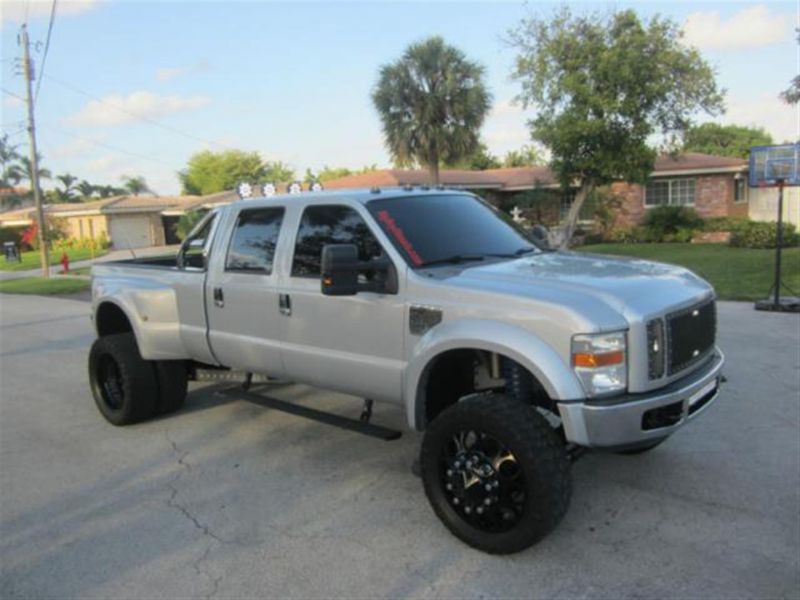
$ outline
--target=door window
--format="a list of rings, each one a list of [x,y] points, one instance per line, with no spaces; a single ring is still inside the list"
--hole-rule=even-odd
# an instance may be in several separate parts
[[[292,267],[292,277],[319,277],[321,270],[321,255],[323,247],[327,244],[353,244],[357,247],[360,260],[367,261],[382,255],[382,248],[361,216],[352,208],[345,206],[309,206],[304,211],[297,236]]]
[[[247,210],[240,212],[234,230],[226,261],[226,270],[264,274],[271,274],[275,251],[284,213],[284,208],[270,207],[270,208]]]

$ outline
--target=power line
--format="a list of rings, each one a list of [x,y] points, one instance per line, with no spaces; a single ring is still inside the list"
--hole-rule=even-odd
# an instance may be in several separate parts
[[[4,88],[0,88],[0,91],[12,97],[16,98],[20,100],[25,101],[25,98]]]
[[[55,78],[50,75],[46,75],[48,79],[74,92],[85,96],[115,109],[136,119],[190,139],[204,143],[218,146],[224,148],[231,149],[224,144],[211,140],[199,137],[164,124],[144,116],[129,111],[115,104],[106,101],[99,97],[84,91],[70,84]]]
[[[79,136],[59,128],[49,123],[44,123],[44,126],[48,129],[73,138],[77,140],[85,142],[119,153],[131,156],[132,157],[156,163],[162,166],[169,166],[159,160],[146,155],[140,154],[99,141]],[[40,122],[40,129],[42,124]]]
[[[39,72],[34,99],[34,106],[38,100],[41,83],[44,76],[46,60],[47,59],[56,10],[57,0],[53,0],[51,8],[50,17],[44,51]]]

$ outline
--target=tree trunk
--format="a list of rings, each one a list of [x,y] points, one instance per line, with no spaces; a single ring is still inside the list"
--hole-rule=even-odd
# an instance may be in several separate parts
[[[428,168],[429,176],[431,185],[438,185],[440,182],[440,177],[438,161],[435,162],[430,164],[429,163]]]
[[[558,245],[559,249],[567,249],[576,228],[578,219],[582,208],[588,196],[594,188],[594,183],[590,180],[583,180],[577,192],[563,225],[563,229],[561,239]]]

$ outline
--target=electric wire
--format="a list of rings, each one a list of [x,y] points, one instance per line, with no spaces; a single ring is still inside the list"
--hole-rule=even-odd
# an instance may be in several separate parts
[[[36,88],[33,101],[34,108],[38,100],[41,84],[45,71],[45,67],[49,49],[51,37],[56,11],[57,0],[53,0],[51,8],[50,17],[42,60],[37,80]]]
[[[220,147],[230,149],[228,146],[219,142],[199,137],[141,115],[132,112],[83,90],[73,85],[55,78],[50,75],[46,75],[47,79],[56,83],[74,92],[85,96],[130,116],[136,119],[189,139],[207,144],[215,145]]]

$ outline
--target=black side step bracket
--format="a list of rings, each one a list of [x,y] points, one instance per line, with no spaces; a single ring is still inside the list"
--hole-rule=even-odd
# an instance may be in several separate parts
[[[402,432],[363,421],[353,419],[283,401],[259,394],[243,390],[240,386],[224,389],[219,392],[229,397],[244,400],[263,407],[284,412],[372,437],[388,441],[400,439]]]

